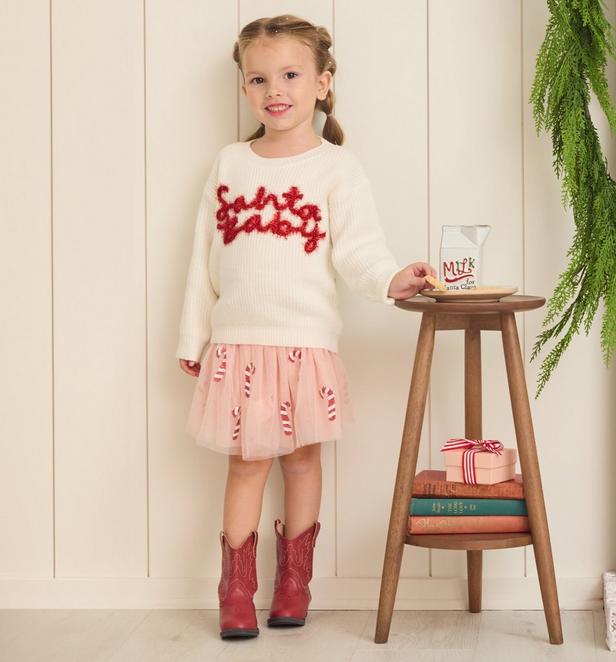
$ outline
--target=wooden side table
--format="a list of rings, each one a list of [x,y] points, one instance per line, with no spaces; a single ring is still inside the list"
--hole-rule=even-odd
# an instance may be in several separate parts
[[[482,551],[533,545],[550,644],[561,644],[563,640],[557,589],[547,519],[522,357],[514,313],[539,308],[545,304],[545,297],[517,295],[505,297],[498,302],[438,302],[419,295],[411,299],[396,301],[396,306],[404,310],[421,312],[422,316],[407,405],[385,552],[375,635],[375,643],[385,643],[388,638],[403,553],[405,544],[431,548],[467,550],[468,596],[469,612],[481,612],[482,572]],[[465,369],[464,382],[465,404],[465,437],[482,439],[481,346],[481,331],[501,331],[511,403],[529,521],[529,533],[432,534],[411,535],[407,526],[430,374],[435,334],[436,330],[465,330]]]

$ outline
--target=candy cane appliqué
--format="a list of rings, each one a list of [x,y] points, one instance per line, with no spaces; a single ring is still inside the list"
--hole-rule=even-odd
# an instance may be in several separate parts
[[[235,440],[238,438],[240,431],[240,412],[241,408],[239,405],[232,408],[232,414],[237,420],[235,424],[232,436],[232,439]]]
[[[290,401],[283,401],[280,405],[280,413],[284,435],[291,436],[293,432],[290,414],[291,405]],[[293,362],[293,363],[301,361],[301,348],[295,348],[289,352],[288,357],[289,361]]]
[[[336,407],[334,393],[332,389],[323,385],[319,391],[321,398],[325,399],[327,396],[328,416],[328,420],[334,420],[336,417]]]
[[[282,424],[284,434],[288,436],[292,435],[292,426],[290,416],[290,410],[291,404],[288,400],[280,403],[280,413]]]
[[[289,352],[288,357],[291,362],[295,362],[297,360],[301,360],[301,350],[302,349],[296,348]]]
[[[246,366],[244,373],[244,390],[246,397],[250,397],[251,383],[251,376],[255,371],[255,366],[253,362],[249,362]]]
[[[220,382],[223,378],[226,372],[227,365],[226,358],[226,347],[222,344],[218,344],[216,348],[216,355],[219,359],[222,355],[222,360],[214,376],[213,381]]]

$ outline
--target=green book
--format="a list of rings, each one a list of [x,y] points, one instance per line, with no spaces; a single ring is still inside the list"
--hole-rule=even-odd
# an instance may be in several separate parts
[[[472,499],[438,498],[420,498],[412,497],[409,511],[409,515],[432,516],[479,515],[517,515],[526,516],[527,512],[525,500],[511,499],[492,499],[488,498]]]

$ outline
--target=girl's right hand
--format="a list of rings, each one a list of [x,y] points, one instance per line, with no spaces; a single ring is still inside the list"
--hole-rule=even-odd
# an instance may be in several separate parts
[[[200,372],[200,363],[183,359],[179,359],[180,366],[183,371],[192,376],[197,377]]]

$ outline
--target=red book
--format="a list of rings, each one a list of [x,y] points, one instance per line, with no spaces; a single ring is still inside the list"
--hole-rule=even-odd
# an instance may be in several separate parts
[[[412,534],[470,533],[498,533],[525,532],[529,531],[528,516],[500,516],[496,515],[478,516],[408,516],[408,531]]]
[[[516,474],[514,479],[490,485],[479,484],[473,485],[446,480],[446,470],[424,470],[415,476],[413,482],[412,497],[424,497],[433,496],[463,498],[489,498],[524,499],[522,474]]]

